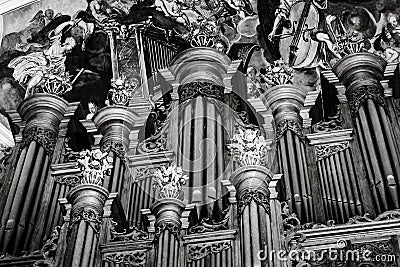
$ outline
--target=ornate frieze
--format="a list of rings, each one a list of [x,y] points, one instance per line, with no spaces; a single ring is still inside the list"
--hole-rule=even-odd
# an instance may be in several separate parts
[[[267,154],[268,144],[258,128],[249,128],[245,129],[237,125],[236,128],[236,133],[231,140],[233,142],[227,146],[241,166],[245,166],[254,165],[264,166],[267,162],[266,158]]]
[[[180,86],[179,89],[180,103],[184,102],[187,100],[194,98],[199,95],[201,95],[207,97],[214,98],[220,101],[224,101],[224,87],[219,85],[214,84],[207,82],[201,81],[197,81],[195,82],[187,83]]]
[[[227,250],[231,248],[231,241],[222,241],[218,242],[214,242],[195,244],[189,244],[187,248],[188,250],[188,262],[196,261],[206,257],[211,254],[214,254],[219,253],[224,250]]]
[[[350,108],[352,116],[357,116],[358,111],[359,109],[367,99],[372,99],[376,103],[381,106],[386,107],[384,99],[384,90],[379,82],[375,81],[371,81],[372,85],[366,85],[350,87],[346,90],[346,94]]]
[[[81,184],[85,184],[102,185],[105,175],[109,175],[112,168],[112,163],[113,159],[110,157],[108,157],[108,153],[103,153],[100,149],[96,149],[91,151],[87,150],[82,151],[79,156],[78,163],[81,170],[82,174]]]
[[[400,210],[396,209],[397,210],[393,210],[387,211],[379,215],[374,219],[370,218],[370,216],[368,213],[363,215],[363,216],[358,215],[351,218],[350,218],[348,223],[346,224],[356,224],[363,223],[374,222],[390,220],[399,220],[400,218]]]
[[[284,133],[289,130],[293,132],[295,134],[302,140],[304,140],[304,134],[302,126],[300,122],[296,120],[292,120],[284,119],[279,121],[276,127],[276,139],[279,140],[283,137]]]
[[[174,163],[167,167],[163,166],[154,170],[154,174],[155,182],[154,187],[159,190],[158,198],[174,198],[179,199],[182,191],[182,187],[185,183],[189,176],[183,174],[182,168],[178,167]]]
[[[102,218],[102,214],[97,213],[97,212],[92,209],[86,208],[82,208],[73,213],[71,219],[69,226],[70,231],[71,230],[73,226],[83,220],[84,221],[88,223],[92,228],[96,234],[99,234]]]
[[[317,160],[322,160],[333,155],[345,150],[350,147],[350,145],[349,141],[343,141],[345,142],[333,143],[324,144],[316,145],[315,148],[315,152]]]
[[[146,251],[144,250],[136,250],[132,251],[120,252],[110,254],[106,254],[104,258],[104,261],[120,265],[122,266],[137,267],[145,266],[147,258],[146,255]]]
[[[53,130],[46,128],[45,128],[38,126],[33,126],[23,132],[23,140],[21,145],[21,149],[28,145],[32,142],[35,141],[42,146],[49,155],[53,153],[55,145],[56,145],[57,137],[57,133]]]

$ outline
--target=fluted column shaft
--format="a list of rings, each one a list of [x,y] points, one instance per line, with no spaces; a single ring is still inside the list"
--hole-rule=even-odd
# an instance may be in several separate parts
[[[9,178],[10,180],[9,186],[2,188],[2,194],[7,195],[6,200],[0,208],[1,215],[0,222],[0,249],[8,253],[17,254],[24,250],[29,250],[31,244],[30,240],[42,199],[52,155],[55,148],[60,124],[69,106],[68,102],[58,96],[47,94],[36,94],[29,97],[22,102],[18,108],[19,113],[24,126],[22,142],[19,147],[20,151],[14,171]]]
[[[155,202],[151,209],[156,218],[155,226],[156,252],[155,267],[179,267],[179,262],[180,246],[179,237],[182,225],[181,220],[182,212],[184,211],[185,205],[182,201],[174,198],[164,198]]]
[[[400,207],[400,200],[398,196],[400,188],[400,177],[399,154],[396,148],[397,147],[392,124],[387,113],[387,108],[384,98],[384,89],[380,82],[383,78],[383,73],[387,64],[385,60],[380,57],[373,54],[365,53],[359,53],[342,58],[334,67],[334,71],[346,88],[346,94],[359,144],[370,185],[371,192],[373,196],[375,206],[379,213],[388,210]]]
[[[236,170],[232,175],[230,180],[237,190],[236,196],[238,201],[238,206],[240,226],[240,236],[242,252],[242,266],[279,266],[279,262],[274,264],[274,259],[270,257],[272,250],[279,251],[279,230],[275,227],[278,225],[276,221],[277,216],[275,201],[271,206],[269,184],[272,178],[272,174],[267,168],[259,166],[245,166]]]
[[[70,216],[68,224],[68,232],[66,242],[66,248],[65,253],[63,256],[63,266],[68,267],[77,267],[96,266],[95,261],[96,251],[98,247],[99,234],[103,213],[104,206],[109,194],[105,188],[95,185],[79,185],[69,192],[67,199],[71,207]]]

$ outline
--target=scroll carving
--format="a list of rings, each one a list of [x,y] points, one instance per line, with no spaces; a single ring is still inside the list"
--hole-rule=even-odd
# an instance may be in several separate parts
[[[68,185],[66,186],[74,187],[81,182],[81,177],[80,177],[76,175],[64,175],[66,176],[60,175],[62,176],[56,176],[54,179],[54,181],[58,183]]]
[[[146,262],[146,251],[144,250],[135,250],[137,251],[120,252],[112,254],[105,255],[104,261],[109,262],[123,266],[138,267],[145,266]]]
[[[38,126],[34,126],[23,132],[23,139],[21,147],[21,149],[28,145],[32,142],[35,141],[41,145],[50,156],[53,152],[56,144],[57,136],[56,132],[50,129],[44,128]]]
[[[129,231],[124,230],[123,232],[117,232],[115,229],[116,222],[112,222],[113,224],[110,230],[111,237],[110,240],[112,242],[117,242],[136,241],[147,240],[149,239],[149,235],[145,232],[140,230],[134,226],[129,227]]]
[[[211,254],[215,254],[220,252],[224,250],[227,250],[231,248],[231,242],[229,241],[224,241],[220,242],[214,242],[198,244],[193,244],[188,245],[188,261],[190,262],[194,261],[199,260],[206,257]]]
[[[36,267],[51,267],[55,266],[55,260],[54,260],[57,248],[58,248],[58,244],[59,240],[61,226],[57,226],[53,231],[50,238],[47,240],[41,250],[41,253],[44,259],[42,260],[36,261],[33,266]]]
[[[347,140],[346,142],[334,143],[320,145],[316,145],[315,148],[315,152],[317,160],[322,160],[330,156],[338,153],[345,150],[350,147],[350,144]]]

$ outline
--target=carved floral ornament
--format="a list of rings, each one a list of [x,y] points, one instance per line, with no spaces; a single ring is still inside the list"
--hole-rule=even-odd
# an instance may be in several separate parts
[[[198,82],[187,83],[180,86],[179,91],[180,103],[184,102],[187,100],[194,98],[199,95],[206,96],[204,97],[214,98],[218,100],[223,101],[224,99],[224,87],[214,84],[208,82],[200,81],[196,81]]]
[[[49,156],[53,153],[55,145],[56,145],[57,137],[57,133],[51,129],[45,128],[39,126],[35,126],[28,129],[23,132],[23,139],[21,147],[21,149],[28,145],[32,142],[35,141],[42,146]]]
[[[41,267],[45,266],[49,267],[53,267],[55,263],[55,257],[58,246],[61,228],[60,226],[57,226],[53,231],[50,237],[45,243],[40,251],[44,259],[36,261],[33,266],[36,267],[42,266]]]
[[[181,167],[177,167],[173,162],[169,167],[163,166],[154,170],[154,179],[155,177],[154,190],[159,189],[159,198],[174,198],[179,199],[182,191],[182,187],[185,183],[189,176],[183,174],[183,171]]]
[[[246,206],[250,204],[253,201],[258,205],[264,208],[266,213],[270,215],[269,191],[265,192],[258,190],[247,190],[243,192],[242,192],[239,199],[238,204],[239,202],[239,214],[242,214]]]
[[[211,254],[214,254],[219,253],[224,250],[227,250],[231,248],[231,241],[227,241],[211,242],[207,243],[193,244],[189,244],[187,248],[188,250],[188,262],[196,261],[206,257]]]
[[[284,133],[289,130],[293,132],[295,134],[302,140],[304,140],[304,135],[301,123],[297,121],[293,120],[289,120],[285,119],[285,120],[280,121],[276,127],[276,139],[279,140],[283,137]]]
[[[366,85],[355,87],[346,90],[346,96],[347,96],[351,112],[353,117],[357,116],[358,110],[364,103],[368,99],[372,99],[374,102],[383,107],[387,107],[386,106],[384,98],[382,85],[380,83],[376,83],[372,85]]]
[[[88,208],[81,208],[81,209],[73,213],[69,226],[69,230],[72,230],[72,227],[76,224],[83,220],[84,221],[88,223],[96,234],[99,234],[101,225],[102,218],[102,214],[99,214],[93,210]]]
[[[103,153],[99,148],[94,150],[86,150],[82,151],[79,155],[78,164],[82,172],[81,184],[85,184],[102,185],[105,175],[110,175],[110,172],[113,166],[112,164],[113,160],[112,158],[108,156],[108,153]]]
[[[238,125],[236,133],[231,140],[231,144],[228,145],[228,148],[234,156],[241,166],[246,166],[253,165],[264,166],[267,162],[266,160],[268,145],[265,139],[262,135],[259,129],[250,129],[252,128],[243,129]]]

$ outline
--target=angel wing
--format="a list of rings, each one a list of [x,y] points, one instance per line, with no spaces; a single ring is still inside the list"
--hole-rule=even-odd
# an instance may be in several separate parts
[[[263,55],[268,62],[272,62],[280,58],[279,46],[279,42],[272,42],[268,40],[268,34],[272,31],[274,23],[275,17],[275,12],[280,4],[280,0],[257,0],[257,9],[260,23],[257,27],[257,32],[260,46],[264,51]]]

